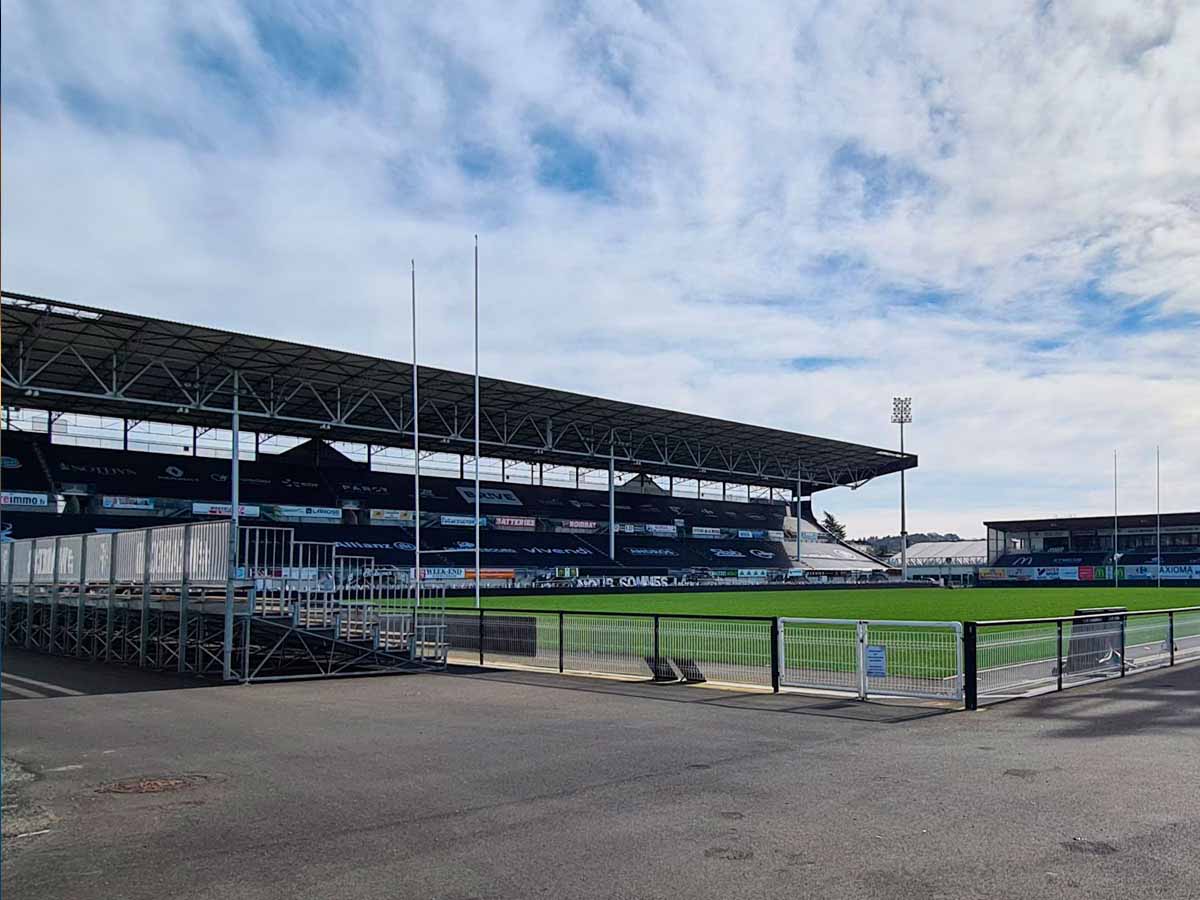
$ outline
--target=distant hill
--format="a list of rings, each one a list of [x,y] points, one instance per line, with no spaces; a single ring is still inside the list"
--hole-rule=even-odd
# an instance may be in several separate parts
[[[898,535],[886,535],[884,536],[873,536],[853,539],[853,543],[860,544],[870,547],[873,554],[881,558],[886,558],[900,551],[902,538]],[[941,534],[937,533],[909,533],[909,546],[919,543],[938,541],[957,541],[962,539],[959,535],[952,533]]]

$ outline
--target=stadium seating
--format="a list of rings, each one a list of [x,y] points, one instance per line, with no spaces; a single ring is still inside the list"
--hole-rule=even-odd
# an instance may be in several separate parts
[[[1030,553],[1010,554],[999,558],[993,565],[997,567],[1060,567],[1105,565],[1111,561],[1111,554],[1103,552],[1041,552],[1039,553]]]
[[[0,476],[4,490],[47,492],[50,488],[50,482],[44,467],[42,449],[49,446],[43,435],[33,435],[21,432],[4,430],[0,439]]]
[[[5,456],[11,451],[23,481],[70,495],[69,513],[17,516],[7,530],[17,538],[133,527],[194,519],[191,502],[228,503],[229,462],[221,459],[53,444],[40,435],[5,432]],[[333,540],[376,557],[382,564],[412,564],[412,523],[372,524],[370,510],[413,510],[413,477],[371,470],[315,440],[284,453],[241,463],[240,500],[263,508],[243,524],[288,524],[302,540]],[[616,565],[627,569],[791,567],[786,547],[767,533],[782,534],[785,504],[703,500],[618,490],[616,497]],[[480,503],[486,530],[482,543],[481,562],[492,567],[608,566],[608,491],[483,482]],[[421,481],[422,559],[427,565],[468,566],[474,563],[473,543],[474,484],[469,481],[428,476]],[[285,506],[341,508],[346,501],[351,505],[330,522],[300,521]],[[144,509],[103,502],[104,498],[153,499],[153,518]]]

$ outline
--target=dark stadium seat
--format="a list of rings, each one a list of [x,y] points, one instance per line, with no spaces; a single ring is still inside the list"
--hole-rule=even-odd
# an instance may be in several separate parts
[[[5,490],[47,492],[51,487],[38,452],[48,446],[45,436],[14,431],[4,430],[0,439],[0,479]]]

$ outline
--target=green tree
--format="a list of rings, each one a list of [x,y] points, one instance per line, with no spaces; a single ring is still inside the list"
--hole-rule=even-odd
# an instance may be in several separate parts
[[[846,528],[831,512],[826,511],[822,523],[823,527],[830,533],[840,540],[845,540],[847,535]]]

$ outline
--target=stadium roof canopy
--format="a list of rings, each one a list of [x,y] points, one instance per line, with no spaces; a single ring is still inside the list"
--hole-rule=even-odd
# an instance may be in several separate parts
[[[407,363],[14,293],[3,292],[2,380],[5,404],[18,407],[229,429],[236,395],[242,430],[389,446],[408,446],[412,439],[412,366]],[[485,377],[481,381],[481,440],[484,455],[554,465],[607,468],[611,454],[620,470],[793,489],[801,478],[806,492],[842,485],[852,486],[917,465],[916,455]],[[423,366],[419,370],[421,450],[469,455],[473,453],[473,375]]]
[[[987,528],[1005,532],[1071,531],[1099,530],[1111,532],[1114,524],[1113,515],[1099,516],[993,521],[983,522]],[[1200,512],[1162,513],[1160,524],[1164,527],[1200,525]],[[1142,514],[1120,515],[1118,519],[1119,528],[1154,528],[1156,524],[1156,514]]]
[[[987,540],[962,540],[958,541],[928,541],[910,545],[907,552],[908,563],[914,566],[951,564],[962,565],[975,565],[987,561]],[[901,557],[897,552],[888,561],[895,565],[900,565]]]

